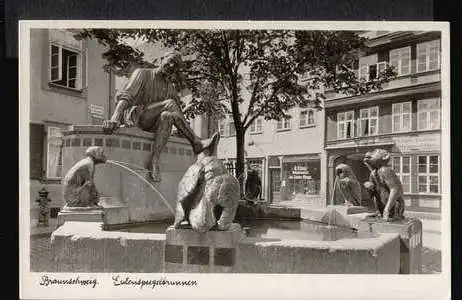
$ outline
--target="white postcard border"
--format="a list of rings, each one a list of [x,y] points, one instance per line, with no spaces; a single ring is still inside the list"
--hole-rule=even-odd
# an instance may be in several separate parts
[[[20,153],[19,168],[20,180],[19,203],[20,207],[19,218],[20,286],[20,298],[25,299],[57,298],[62,299],[103,299],[164,298],[213,299],[219,298],[226,299],[247,298],[262,299],[291,299],[295,298],[332,299],[429,299],[450,299],[450,264],[450,235],[451,231],[450,216],[450,165],[450,125],[449,22],[372,22],[368,21],[314,22],[290,21],[286,22],[246,21],[120,21],[56,20],[39,21],[22,20],[19,24],[19,124],[20,134],[19,145]],[[112,273],[33,273],[29,271],[30,262],[29,249],[30,240],[29,149],[29,82],[30,54],[29,33],[31,28],[66,28],[78,28],[186,28],[209,29],[216,28],[239,29],[292,29],[325,30],[431,30],[442,32],[441,40],[442,128],[441,158],[442,166],[442,217],[441,221],[442,235],[442,273],[434,275],[353,275],[299,274],[165,274],[168,280],[197,280],[199,286],[189,287],[170,287],[142,288],[113,286]],[[61,279],[80,277],[82,279],[96,279],[98,283],[95,288],[78,286],[40,286],[43,275]],[[132,274],[127,274],[134,279],[162,279],[164,274]]]

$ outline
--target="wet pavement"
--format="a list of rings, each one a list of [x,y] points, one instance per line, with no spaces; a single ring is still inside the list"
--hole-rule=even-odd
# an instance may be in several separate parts
[[[50,235],[37,235],[35,236],[31,236],[30,247],[31,261],[30,259],[31,272],[56,272],[56,266],[52,264],[53,258],[50,243]],[[423,248],[422,251],[422,273],[427,274],[437,273],[441,272],[441,251],[428,248]]]

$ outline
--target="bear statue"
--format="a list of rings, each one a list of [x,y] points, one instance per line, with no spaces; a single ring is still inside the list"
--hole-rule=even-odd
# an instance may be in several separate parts
[[[240,197],[240,189],[238,180],[230,174],[224,165],[215,155],[219,139],[219,135],[213,144],[198,155],[195,163],[188,168],[180,182],[178,188],[176,213],[174,227],[178,228],[183,227],[190,227],[194,230],[201,232],[206,232],[213,229],[222,230],[229,230],[235,217]],[[215,214],[217,206],[222,207],[222,212],[218,220]]]

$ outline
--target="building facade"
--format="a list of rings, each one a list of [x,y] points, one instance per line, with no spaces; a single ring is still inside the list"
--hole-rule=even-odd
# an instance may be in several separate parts
[[[113,108],[114,85],[115,79],[111,74],[104,72],[102,54],[104,50],[93,40],[75,40],[73,31],[53,29],[32,29],[30,33],[30,45],[31,49],[30,66],[30,177],[31,202],[36,199],[38,190],[45,186],[50,193],[49,195],[52,200],[52,206],[61,207],[60,182],[63,176],[62,171],[62,150],[64,146],[61,131],[71,124],[100,124],[110,115]]]
[[[323,112],[315,109],[295,107],[288,111],[292,118],[280,121],[272,120],[265,120],[261,117],[257,118],[247,131],[245,137],[245,159],[246,167],[257,171],[262,183],[262,188],[260,200],[270,203],[277,203],[283,201],[297,201],[303,204],[312,205],[323,205],[325,196],[324,186],[324,172],[322,172],[325,162],[325,158],[323,154]],[[236,157],[236,147],[235,130],[231,115],[218,121],[219,130],[222,137],[219,146],[218,155],[231,170],[235,169]]]
[[[406,207],[407,211],[441,212],[441,90],[440,71],[441,59],[440,32],[416,32],[367,32],[363,35],[368,38],[367,48],[359,61],[358,77],[368,81],[389,65],[393,66],[398,75],[383,86],[382,90],[359,96],[348,97],[329,92],[325,101],[325,147],[327,158],[327,203],[335,203],[335,199],[331,199],[332,189],[335,177],[334,170],[339,163],[346,163],[350,165],[361,183],[368,179],[369,171],[361,162],[365,152],[378,148],[386,149],[392,153],[391,165],[403,183]]]

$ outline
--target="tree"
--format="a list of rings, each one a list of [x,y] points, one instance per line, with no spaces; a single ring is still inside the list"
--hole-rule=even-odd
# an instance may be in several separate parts
[[[124,39],[130,38],[143,39],[148,43],[158,44],[181,53],[183,61],[172,66],[166,73],[177,85],[179,89],[187,89],[191,91],[192,99],[184,109],[186,116],[191,117],[197,114],[231,113],[236,133],[236,175],[243,189],[245,132],[258,116],[262,116],[267,120],[278,120],[291,117],[286,112],[292,107],[313,105],[318,108],[324,97],[324,90],[329,89],[351,95],[362,94],[378,88],[394,73],[388,68],[374,79],[367,81],[358,80],[356,74],[358,54],[366,42],[353,31],[303,31],[281,30],[178,30],[156,29],[85,29],[77,37],[96,39],[101,44],[108,47],[103,56],[108,62],[107,66],[119,75],[128,75],[131,65],[146,66],[155,66],[157,61],[147,61],[143,59],[143,53],[124,43]],[[248,77],[245,81],[242,73],[247,73]],[[248,98],[243,97],[246,89]]]

